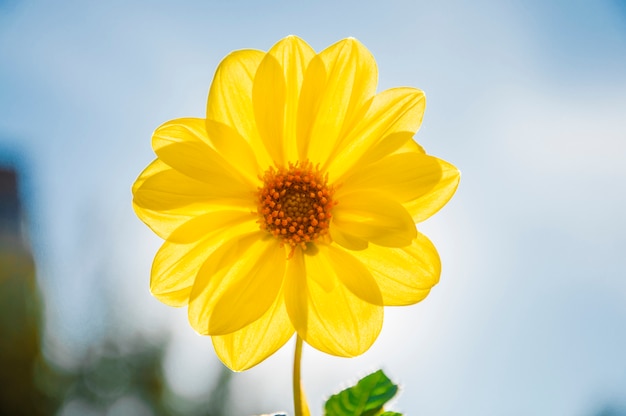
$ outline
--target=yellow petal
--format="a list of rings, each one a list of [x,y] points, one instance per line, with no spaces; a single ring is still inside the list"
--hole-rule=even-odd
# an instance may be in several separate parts
[[[265,148],[275,164],[280,165],[286,165],[284,147],[283,130],[285,107],[285,100],[286,88],[283,70],[277,60],[272,55],[267,54],[261,62],[255,75],[252,93],[254,113],[259,134]]]
[[[389,248],[371,245],[366,250],[350,253],[367,267],[375,279],[382,294],[383,301],[385,306],[399,305],[409,305],[419,302],[427,296],[430,290],[439,280],[441,268],[440,260],[436,248],[424,234],[419,234],[410,247],[398,248]]]
[[[141,185],[137,187],[134,197],[134,202],[141,207],[150,210],[163,212],[189,206],[198,203],[207,203],[211,199],[207,196],[211,191],[210,187],[205,183],[193,179],[185,175],[174,169],[167,167],[155,173],[152,169],[144,171],[141,176]]]
[[[336,194],[336,198],[341,199],[341,193],[349,193],[355,190],[370,191],[382,190],[392,195],[394,199],[402,203],[414,200],[423,196],[435,187],[441,179],[441,167],[438,159],[419,152],[407,152],[387,156],[377,162],[363,165],[359,164],[358,168],[349,173]]]
[[[355,295],[361,299],[372,304],[383,306],[381,293],[376,282],[372,277],[368,269],[359,260],[343,249],[334,245],[320,245],[320,255],[305,257],[309,271],[310,276],[317,281],[321,281],[318,275],[323,274],[328,274],[327,269],[331,272],[330,276],[336,274],[340,281]],[[326,263],[329,267],[324,268],[318,265]],[[327,276],[325,279],[331,280]]]
[[[332,224],[329,230],[329,233],[332,240],[343,247],[352,250],[363,250],[367,248],[369,243],[364,239],[350,234],[346,232],[339,227],[332,223]]]
[[[414,141],[412,137],[411,140],[406,141],[406,142],[395,150],[394,153],[416,152],[422,153],[426,153],[422,146],[420,145],[415,141]],[[379,159],[379,157],[376,157],[375,160]]]
[[[342,194],[341,198],[337,198],[337,205],[333,210],[333,216],[331,222],[331,232],[335,226],[340,232],[380,245],[390,247],[401,247],[410,245],[412,240],[416,237],[417,233],[413,220],[407,211],[400,203],[393,200],[393,196],[379,191],[355,192],[347,194]]]
[[[429,218],[442,208],[450,199],[458,187],[461,174],[457,168],[444,160],[432,156],[428,156],[431,161],[435,161],[439,166],[439,180],[436,185],[413,201],[407,201],[403,203],[404,207],[409,211],[415,223],[421,222]],[[407,141],[392,153],[394,156],[406,153],[418,153],[427,154],[420,145],[411,139]],[[366,166],[358,168],[363,171],[367,171],[369,167]],[[366,158],[364,157],[359,162],[359,167]],[[377,160],[375,158],[366,160]]]
[[[137,179],[136,179],[131,188],[133,195],[136,193],[137,189],[141,187],[145,180],[154,175],[167,170],[172,170],[169,166],[157,159],[155,159],[143,170]]]
[[[287,264],[285,295],[285,300],[290,319],[302,339],[310,345],[319,350],[333,355],[349,357],[360,355],[371,346],[379,334],[383,320],[383,307],[363,300],[348,289],[337,274],[346,271],[346,267],[339,270],[333,269],[334,273],[324,278],[334,279],[332,291],[327,291],[316,282],[320,279],[314,277],[317,262],[329,262],[335,266],[335,262],[327,258],[322,260],[317,257],[326,255],[322,252],[313,256],[305,255],[299,248]],[[362,269],[358,268],[352,270],[362,277]]]
[[[411,132],[394,132],[385,136],[380,140],[369,148],[360,158],[356,158],[357,151],[351,155],[350,154],[342,153],[343,156],[348,156],[345,162],[350,168],[341,167],[340,164],[334,163],[332,169],[338,177],[337,181],[342,181],[344,177],[355,169],[365,165],[373,163],[389,155],[413,151],[413,152],[426,153],[413,139],[414,134]]]
[[[355,39],[349,37],[327,48],[312,59],[305,73],[298,109],[298,149],[301,160],[307,158],[315,164],[320,162],[323,166],[341,143],[347,133],[351,131],[367,109],[365,105],[374,96],[377,82],[377,69],[375,60],[369,51]]]
[[[324,249],[324,245],[314,244],[310,244],[304,252],[312,268],[316,271],[309,276],[326,292],[331,292],[335,287],[337,280],[333,276],[336,274],[332,264],[328,260],[327,256],[319,256],[320,249]]]
[[[234,166],[210,146],[206,130],[206,121],[202,119],[178,119],[169,121],[158,128],[153,134],[152,143],[153,148],[159,159],[178,171],[192,178],[208,184],[216,193],[222,196],[241,196],[248,199],[256,189],[256,183],[246,180]]]
[[[460,178],[460,173],[457,168],[446,161],[432,157],[439,163],[441,171],[441,177],[434,187],[430,189],[427,193],[412,201],[406,202],[403,204],[412,216],[415,223],[421,222],[429,218],[442,208],[451,198],[454,194],[458,186]]]
[[[284,124],[283,131],[284,141],[282,145],[285,149],[286,160],[294,162],[298,159],[296,144],[297,111],[299,98],[305,71],[315,52],[306,42],[295,36],[291,35],[283,39],[274,45],[267,53],[271,55],[279,62],[284,72],[285,88]]]
[[[162,302],[171,306],[182,306],[187,305],[192,286],[201,266],[214,251],[234,235],[249,233],[259,228],[256,222],[257,215],[243,211],[220,211],[202,215],[192,219],[175,230],[159,250],[156,255],[152,266],[150,288],[151,293]]]
[[[259,168],[256,157],[249,143],[233,128],[217,121],[206,119],[206,130],[211,146],[241,174],[249,181],[255,183],[262,172]]]
[[[249,205],[249,210],[253,209],[254,202],[249,196],[244,199],[238,198],[218,198],[205,183],[194,180],[171,168],[157,158],[140,175],[133,186],[133,207],[138,217],[143,221],[160,237],[167,239],[173,231],[192,218],[214,210],[218,207],[228,207],[236,209],[242,206]]]
[[[244,371],[258,364],[270,356],[279,349],[292,337],[294,330],[287,313],[282,289],[276,297],[274,303],[259,319],[239,330],[230,334],[212,337],[213,345],[217,355],[225,365],[234,371]]]
[[[198,273],[191,293],[188,312],[190,324],[200,335],[224,335],[238,330],[260,318],[274,302],[283,281],[286,255],[285,250],[277,240],[262,230],[246,235],[233,238],[211,254]]]
[[[221,233],[225,234],[225,238],[229,238],[252,231],[256,231],[259,229],[258,220],[258,214],[245,209],[236,209],[233,208],[224,210],[213,210],[193,218],[179,227],[168,237],[167,241],[172,243],[185,244],[194,242]],[[245,223],[246,228],[242,232],[237,226]]]
[[[148,178],[164,171],[172,171],[172,169],[161,161],[157,159],[148,165],[135,181],[132,187],[133,200],[132,203],[133,209],[138,217],[158,235],[164,239],[179,226],[190,219],[193,216],[186,211],[180,212],[176,215],[171,213],[165,214],[163,212],[154,210],[155,206],[152,207],[153,209],[146,208],[146,203],[141,200],[145,197],[137,192]],[[147,198],[147,202],[154,201],[154,198]]]
[[[242,50],[233,52],[224,58],[217,69],[210,89],[207,104],[207,119],[226,125],[237,131],[251,146],[262,169],[270,165],[271,160],[259,136],[256,124],[252,99],[253,81],[258,68],[265,55],[263,51],[251,50]]]
[[[330,176],[339,180],[345,172],[349,172],[357,162],[365,164],[374,162],[397,149],[413,136],[421,124],[425,108],[425,97],[423,91],[413,88],[393,88],[376,95],[373,99],[367,111],[348,134],[342,145],[331,160],[329,160],[328,169]]]

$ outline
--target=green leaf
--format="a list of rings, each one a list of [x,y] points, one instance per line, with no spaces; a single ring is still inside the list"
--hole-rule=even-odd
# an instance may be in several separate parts
[[[391,411],[387,411],[385,412],[380,414],[379,416],[404,416],[400,413],[399,413]]]
[[[382,410],[384,404],[390,400],[397,392],[398,387],[380,370],[361,379],[356,385],[330,397],[325,406],[325,416],[372,416],[379,415]],[[400,415],[392,412],[386,412],[381,415],[390,416]]]

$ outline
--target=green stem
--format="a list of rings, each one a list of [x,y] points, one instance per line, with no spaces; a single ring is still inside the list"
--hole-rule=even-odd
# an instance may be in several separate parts
[[[301,365],[302,345],[303,343],[301,338],[297,335],[295,351],[294,355],[293,376],[293,387],[294,409],[294,416],[302,416],[302,405],[301,382]]]

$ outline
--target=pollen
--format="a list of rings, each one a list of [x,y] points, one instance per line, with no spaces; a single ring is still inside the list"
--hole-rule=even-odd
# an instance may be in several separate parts
[[[296,247],[306,248],[307,243],[319,241],[327,236],[329,224],[332,217],[332,209],[335,204],[332,197],[334,189],[327,184],[328,176],[321,173],[318,167],[313,167],[309,161],[290,163],[288,168],[282,167],[268,169],[262,178],[263,184],[258,191],[258,210],[260,227],[279,239],[282,243],[292,247],[291,256]]]

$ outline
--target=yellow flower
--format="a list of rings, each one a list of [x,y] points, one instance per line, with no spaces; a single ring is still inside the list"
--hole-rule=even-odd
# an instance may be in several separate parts
[[[344,39],[317,54],[306,42],[292,35],[275,44],[269,51],[243,50],[232,52],[219,64],[208,97],[206,117],[171,120],[156,129],[151,142],[157,157],[140,175],[133,187],[135,213],[164,241],[153,262],[150,286],[153,296],[171,306],[188,306],[189,323],[199,334],[211,336],[217,355],[232,370],[246,370],[280,349],[296,332],[305,342],[317,349],[333,355],[350,357],[364,353],[376,339],[383,323],[383,306],[413,304],[423,299],[440,277],[440,261],[434,245],[414,226],[434,214],[450,199],[458,184],[460,174],[452,164],[428,155],[411,139],[420,126],[425,106],[424,92],[411,88],[395,88],[376,94],[377,68],[372,54],[354,38]]]

